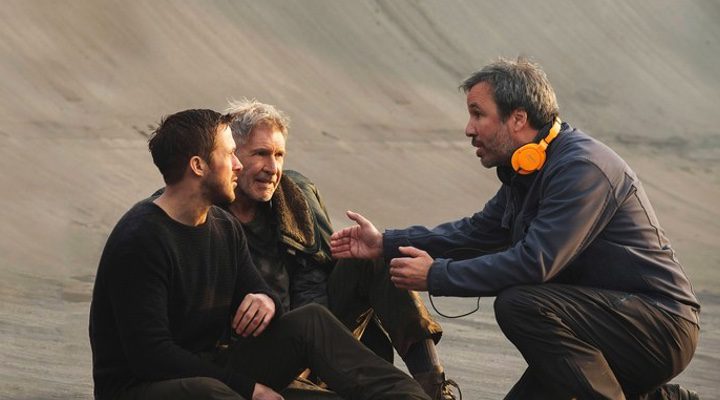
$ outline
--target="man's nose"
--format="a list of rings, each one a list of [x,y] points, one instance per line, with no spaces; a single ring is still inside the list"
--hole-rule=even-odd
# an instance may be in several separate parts
[[[465,129],[465,134],[467,137],[471,137],[476,135],[476,134],[472,125],[470,121],[467,122]]]
[[[238,156],[233,155],[233,166],[232,164],[233,171],[240,172],[242,171],[244,167],[243,165],[237,157]]]
[[[271,157],[268,161],[265,166],[267,172],[274,174],[278,171],[279,165],[278,161],[273,157]]]

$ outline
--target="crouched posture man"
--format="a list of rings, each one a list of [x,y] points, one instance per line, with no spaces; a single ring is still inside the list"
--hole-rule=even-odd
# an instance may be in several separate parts
[[[496,195],[476,215],[429,229],[419,226],[379,233],[369,221],[354,212],[347,215],[360,224],[333,234],[333,253],[339,257],[388,258],[393,282],[400,288],[429,291],[433,295],[462,296],[496,296],[495,307],[497,322],[528,363],[528,368],[506,399],[697,399],[694,393],[666,382],[681,372],[692,358],[698,338],[700,307],[688,279],[660,225],[638,177],[618,155],[598,141],[558,119],[556,96],[542,69],[526,60],[500,60],[471,75],[461,86],[466,93],[469,118],[465,132],[485,167],[496,167],[501,186]],[[453,256],[463,249],[463,258]]]
[[[318,306],[307,306],[282,315],[279,301],[259,275],[251,259],[244,234],[234,217],[212,204],[228,204],[233,200],[237,176],[242,167],[235,155],[235,144],[228,126],[232,119],[210,110],[189,110],[168,116],[148,141],[152,155],[167,185],[162,195],[141,201],[123,216],[109,237],[99,265],[90,312],[90,331],[96,399],[283,399],[279,393],[303,368],[310,367],[338,393],[347,399],[428,399],[412,379],[360,345],[330,313]]]

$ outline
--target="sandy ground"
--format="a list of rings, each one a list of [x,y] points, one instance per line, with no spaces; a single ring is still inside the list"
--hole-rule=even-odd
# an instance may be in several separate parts
[[[720,136],[716,123],[720,92],[720,3],[711,0],[573,1],[413,1],[65,1],[3,0],[0,8],[0,256],[0,399],[91,399],[91,356],[86,334],[89,302],[99,254],[114,223],[133,204],[163,184],[146,151],[146,137],[162,115],[193,107],[222,109],[229,98],[247,96],[278,105],[293,118],[287,166],[302,171],[318,183],[338,228],[347,224],[342,212],[349,208],[363,212],[381,227],[434,224],[477,211],[499,185],[492,172],[482,168],[464,134],[464,98],[456,88],[462,78],[497,56],[529,55],[543,65],[558,93],[563,119],[608,143],[630,162],[640,176],[703,304],[701,341],[694,360],[677,381],[699,391],[704,399],[720,399],[720,255],[717,251],[720,222],[716,199],[720,198]],[[461,383],[466,399],[500,399],[526,367],[518,352],[503,338],[492,316],[492,299],[482,299],[480,312],[459,320],[440,319],[446,332],[440,348],[449,376]],[[473,299],[438,299],[441,312],[457,313],[473,307]]]

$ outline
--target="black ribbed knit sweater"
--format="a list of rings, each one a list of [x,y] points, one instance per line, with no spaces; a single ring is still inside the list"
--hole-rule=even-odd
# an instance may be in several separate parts
[[[230,321],[240,301],[249,293],[265,293],[274,298],[279,315],[279,302],[259,275],[249,255],[245,237],[240,226],[231,215],[217,207],[211,207],[205,224],[195,227],[187,226],[172,219],[149,198],[138,203],[122,217],[108,239],[98,268],[91,307],[89,332],[93,356],[93,372],[96,400],[111,399],[123,388],[138,382],[201,376],[219,379],[244,397],[251,398],[255,382],[253,378],[227,369],[199,357],[199,353],[213,350],[218,339],[229,332]]]

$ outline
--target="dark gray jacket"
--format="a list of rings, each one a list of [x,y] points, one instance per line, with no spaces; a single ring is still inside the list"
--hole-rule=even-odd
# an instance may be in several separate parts
[[[387,259],[399,256],[397,246],[411,245],[427,251],[435,260],[428,276],[429,292],[434,295],[471,296],[492,296],[509,287],[526,284],[563,283],[636,293],[650,300],[664,309],[696,323],[699,305],[690,283],[658,221],[638,177],[618,155],[605,145],[564,123],[559,136],[549,147],[547,162],[541,171],[527,176],[518,175],[508,167],[498,167],[497,172],[502,184],[496,195],[487,203],[482,211],[468,218],[440,225],[432,230],[417,225],[404,230],[387,230],[384,235],[384,252]]]
[[[270,232],[271,237],[263,237],[262,232],[258,232],[249,224],[243,224],[253,260],[265,280],[280,297],[285,311],[310,303],[316,303],[328,306],[327,291],[327,283],[328,277],[335,263],[330,254],[329,239],[332,232],[331,222],[317,188],[308,178],[296,171],[285,170],[278,187],[267,207],[271,229],[264,232]]]

